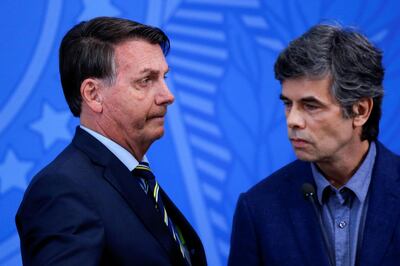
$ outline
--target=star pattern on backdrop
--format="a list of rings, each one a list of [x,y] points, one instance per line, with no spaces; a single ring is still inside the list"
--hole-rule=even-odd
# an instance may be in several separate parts
[[[27,174],[32,168],[34,164],[31,162],[19,159],[16,155],[13,150],[8,150],[5,156],[0,164],[0,195],[14,188],[24,191],[27,186]]]
[[[99,16],[117,16],[121,14],[120,10],[113,5],[110,0],[83,0],[84,8],[83,12],[80,15],[78,19],[79,21],[91,19],[91,18]]]
[[[65,110],[57,111],[48,104],[46,102],[43,106],[41,117],[36,121],[31,124],[32,129],[40,134],[42,138],[44,145],[46,149],[50,148],[52,145],[58,141],[71,141],[71,134],[68,128],[68,123],[71,117],[70,112]]]

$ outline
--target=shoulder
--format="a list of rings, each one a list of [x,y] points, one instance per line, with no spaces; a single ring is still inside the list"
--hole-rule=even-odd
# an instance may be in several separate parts
[[[57,228],[52,222],[62,217],[72,222],[75,216],[90,217],[98,217],[98,208],[91,192],[91,186],[96,183],[85,181],[93,178],[89,171],[95,171],[93,167],[89,167],[90,159],[70,144],[60,155],[45,167],[33,178],[25,192],[22,200],[16,215],[17,226],[24,231],[29,231],[27,227],[43,223],[43,219],[50,228]],[[50,217],[56,217],[55,219]]]
[[[241,194],[238,200],[236,210],[240,213],[244,213],[239,209],[246,210],[249,216],[268,215],[269,219],[285,212],[285,206],[288,206],[294,200],[301,199],[301,187],[304,182],[312,182],[312,176],[310,164],[307,162],[296,160],[273,173],[269,176],[262,180],[247,191]]]
[[[393,163],[398,164],[400,164],[400,156],[396,154],[390,150],[383,144],[381,142],[377,141],[376,144],[377,156],[378,160],[382,160],[383,161],[388,160]]]
[[[311,173],[311,168],[309,163],[303,161],[297,160],[292,162],[281,168],[262,180],[247,191],[243,194],[249,198],[253,198],[270,196],[282,193],[289,193],[291,185],[290,184],[292,181],[301,183],[306,176],[309,177]]]
[[[399,156],[391,151],[381,143],[380,142],[376,142],[376,155],[374,167],[374,173],[377,174],[384,174],[384,173],[391,179],[395,180],[400,177],[400,156]]]
[[[32,179],[26,191],[29,192],[31,188],[39,183],[48,182],[52,183],[53,182],[58,184],[70,182],[71,183],[78,183],[82,181],[82,177],[88,177],[93,176],[94,173],[101,173],[101,167],[94,164],[89,156],[85,153],[75,147],[74,145],[70,144],[52,161],[46,166],[37,173]]]
[[[16,224],[20,238],[22,257],[25,264],[44,265],[44,261],[56,263],[62,261],[70,265],[76,265],[76,261],[98,261],[100,251],[104,243],[104,226],[99,206],[90,191],[90,186],[79,180],[86,174],[80,171],[88,168],[89,159],[70,144],[59,156],[42,170],[33,178],[24,195],[15,217]],[[75,249],[79,249],[83,251],[75,254],[70,253]]]
[[[25,192],[20,208],[21,209],[28,206],[33,207],[32,205],[39,205],[43,202],[49,202],[57,199],[80,195],[85,198],[89,198],[88,195],[90,191],[90,180],[101,174],[101,169],[93,164],[88,156],[70,144],[51,162],[33,177],[28,187]]]
[[[282,225],[288,224],[288,209],[294,206],[298,202],[303,200],[303,196],[301,192],[301,187],[304,182],[312,182],[311,170],[310,163],[296,160],[273,173],[245,192],[240,195],[236,207],[234,219],[234,227],[239,231],[251,224],[255,231],[270,234],[274,234],[281,231]]]

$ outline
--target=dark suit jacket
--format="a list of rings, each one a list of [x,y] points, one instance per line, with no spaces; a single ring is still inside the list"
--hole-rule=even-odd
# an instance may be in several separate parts
[[[234,218],[229,261],[229,265],[297,265],[314,266],[329,265],[328,256],[326,252],[320,227],[312,206],[310,202],[305,200],[301,192],[302,183],[308,182],[315,185],[309,163],[296,161],[279,170],[240,196]],[[369,190],[370,196],[362,244],[357,265],[374,266],[400,265],[400,158],[389,151],[381,144],[377,142],[377,154],[374,166]]]
[[[25,265],[184,265],[184,260],[174,239],[150,199],[144,192],[137,181],[126,167],[102,144],[82,129],[78,128],[73,141],[55,160],[34,177],[25,193],[24,198],[17,213],[16,222],[21,241],[22,258]],[[162,190],[164,204],[175,225],[179,227],[187,243],[193,265],[207,265],[201,241],[189,223]]]

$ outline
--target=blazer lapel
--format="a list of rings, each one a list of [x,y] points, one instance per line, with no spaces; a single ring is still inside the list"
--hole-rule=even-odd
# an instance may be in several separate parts
[[[162,216],[157,211],[150,197],[146,195],[135,178],[131,174],[124,165],[122,170],[116,165],[109,165],[105,172],[104,176],[117,191],[122,195],[129,205],[141,220],[148,230],[159,242],[165,249],[175,264],[180,264],[182,261],[182,256],[176,242],[162,219]]]
[[[158,213],[151,200],[144,192],[135,178],[131,174],[129,170],[102,144],[86,132],[78,127],[73,143],[80,149],[86,153],[95,163],[105,167],[104,177],[121,195],[127,202],[130,207],[142,221],[144,225],[148,230],[166,251],[174,265],[184,265],[184,260],[177,244],[170,232],[168,228],[164,223],[160,214]]]
[[[193,229],[191,225],[180,211],[175,205],[164,191],[163,189],[160,189],[160,192],[163,199],[164,204],[167,210],[168,214],[171,218],[174,224],[181,230],[189,252],[191,257],[192,265],[206,265],[206,258],[203,246],[201,241],[195,230]]]
[[[287,205],[289,212],[289,216],[291,220],[291,226],[293,227],[293,231],[296,237],[297,243],[307,263],[304,265],[329,265],[329,257],[325,246],[321,229],[317,216],[313,208],[312,203],[305,199],[302,193],[301,188],[304,183],[309,183],[315,186],[315,183],[313,179],[310,164],[304,162],[296,161],[293,170],[287,177],[288,185],[291,189],[291,195],[285,195],[287,199]]]
[[[370,195],[365,224],[364,235],[359,258],[359,265],[379,265],[388,247],[395,228],[400,209],[399,175],[396,169],[399,163],[391,153],[387,150],[381,144],[377,143],[377,154],[372,176],[370,187]]]

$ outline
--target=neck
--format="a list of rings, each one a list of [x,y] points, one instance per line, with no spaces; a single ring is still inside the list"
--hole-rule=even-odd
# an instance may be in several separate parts
[[[360,166],[364,160],[368,152],[369,146],[369,142],[366,140],[359,143],[361,145],[357,145],[349,149],[338,158],[325,161],[317,162],[316,164],[324,175],[326,179],[330,182],[333,187],[339,188],[346,184],[351,178]]]
[[[136,160],[141,162],[150,145],[137,145],[133,142],[125,141],[126,140],[131,139],[126,136],[121,134],[121,132],[112,129],[112,127],[105,127],[103,126],[95,120],[82,119],[81,116],[80,124],[102,135],[115,142],[121,146],[134,156]]]

